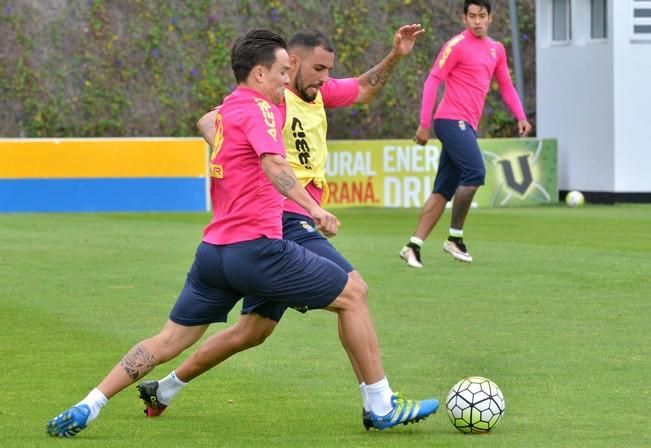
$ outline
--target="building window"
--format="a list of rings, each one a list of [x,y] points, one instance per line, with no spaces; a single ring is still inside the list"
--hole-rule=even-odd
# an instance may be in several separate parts
[[[651,1],[647,0],[634,0],[633,5],[633,41],[647,41],[651,40]]]
[[[591,0],[591,39],[607,39],[607,0]]]
[[[552,41],[567,41],[571,39],[571,21],[570,0],[553,0],[552,5]]]

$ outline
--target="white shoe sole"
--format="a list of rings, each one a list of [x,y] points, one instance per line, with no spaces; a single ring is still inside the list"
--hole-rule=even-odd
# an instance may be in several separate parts
[[[463,253],[458,251],[454,245],[448,245],[446,241],[443,247],[443,251],[449,254],[457,260],[463,262],[470,263],[474,260],[469,254]]]
[[[400,258],[404,260],[407,264],[409,267],[418,268],[423,268],[423,267],[422,263],[419,263],[411,253],[411,250],[404,250],[406,251],[401,250],[399,253]]]

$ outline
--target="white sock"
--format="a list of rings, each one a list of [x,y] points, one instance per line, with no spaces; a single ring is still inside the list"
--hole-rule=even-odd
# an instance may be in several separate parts
[[[159,401],[163,405],[167,406],[178,392],[188,384],[177,378],[173,370],[168,376],[159,381],[159,386],[156,394]]]
[[[413,243],[422,248],[424,241],[418,237],[412,236],[409,241],[411,243]]]
[[[87,422],[87,424],[94,420],[98,417],[100,411],[108,402],[108,400],[100,390],[95,387],[87,396],[76,405],[85,404],[89,406],[91,412],[90,413]]]
[[[367,394],[369,407],[372,412],[376,415],[381,416],[387,415],[392,409],[391,397],[394,395],[385,376],[383,379],[375,383],[366,385],[365,389]]]
[[[359,384],[359,386],[363,403],[363,407],[366,412],[369,412],[370,410],[368,395],[366,390],[366,386],[365,382],[363,382]]]
[[[450,228],[449,231],[449,236],[461,238],[463,237],[463,231],[462,229],[458,229]]]

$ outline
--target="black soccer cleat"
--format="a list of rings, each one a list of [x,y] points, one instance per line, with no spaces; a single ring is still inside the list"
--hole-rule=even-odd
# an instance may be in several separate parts
[[[151,417],[160,416],[168,406],[159,402],[156,392],[159,386],[158,381],[152,380],[141,382],[137,387],[140,397],[146,405],[144,412],[146,416]]]

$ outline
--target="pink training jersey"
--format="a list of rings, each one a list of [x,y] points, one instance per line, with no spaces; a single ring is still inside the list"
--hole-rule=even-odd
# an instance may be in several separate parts
[[[277,107],[271,101],[255,90],[240,86],[232,93],[225,98],[217,113],[215,143],[210,159],[210,189],[213,212],[213,217],[209,225],[205,228],[203,241],[213,244],[223,245],[266,237],[272,239],[282,239],[282,210],[284,198],[275,188],[266,176],[261,167],[260,158],[262,154],[277,154],[285,157],[285,149],[282,139],[281,127],[282,117]]]
[[[477,130],[493,75],[497,80],[503,100],[517,120],[527,120],[522,105],[512,82],[508,68],[506,52],[502,44],[488,37],[478,38],[467,30],[449,40],[442,48],[424,84],[420,120],[420,127],[430,128],[439,85],[445,81],[445,92],[433,118],[464,120]]]
[[[349,78],[341,79],[329,78],[327,82],[323,84],[320,90],[324,108],[334,108],[347,107],[354,104],[359,92],[359,83],[357,78]],[[310,182],[304,188],[317,203],[321,204],[323,190]],[[284,211],[309,216],[307,212],[299,205],[290,199],[286,199],[284,207]],[[279,107],[283,117],[283,128],[286,117],[286,103],[284,102]],[[322,114],[323,125],[327,128],[327,121],[323,109]],[[313,148],[313,150],[319,150],[327,151],[326,142],[323,141],[324,148]],[[286,91],[286,95],[291,93]]]

